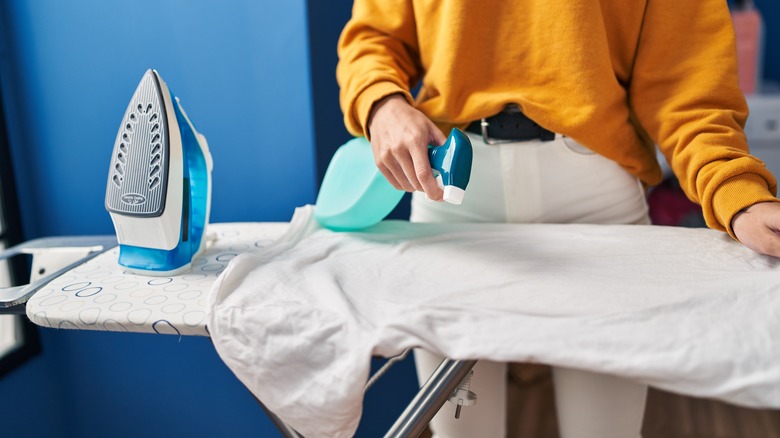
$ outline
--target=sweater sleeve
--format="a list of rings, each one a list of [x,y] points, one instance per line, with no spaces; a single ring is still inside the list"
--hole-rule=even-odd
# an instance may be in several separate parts
[[[338,43],[339,62],[337,68],[337,78],[340,88],[340,101],[346,127],[354,135],[366,135],[369,114],[374,103],[386,96],[398,93],[403,94],[409,102],[413,104],[410,89],[419,79],[421,71],[414,13],[411,0],[355,0],[351,18],[343,30]]]
[[[760,160],[750,155],[743,129],[747,115],[747,105],[738,85],[735,38],[726,2],[719,0],[681,1],[677,0],[648,0],[629,89],[630,101],[639,123],[665,155],[688,198],[702,205],[704,217],[709,227],[728,232],[732,237],[731,220],[737,212],[758,202],[775,201],[776,180]]]

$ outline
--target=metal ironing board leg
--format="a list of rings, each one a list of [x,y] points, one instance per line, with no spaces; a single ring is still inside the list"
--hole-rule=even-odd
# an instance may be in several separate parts
[[[476,360],[457,360],[445,359],[433,373],[386,434],[384,438],[418,438],[426,427],[462,381],[468,374],[477,362]],[[255,397],[256,401],[266,413],[284,438],[303,438],[300,434],[286,424],[268,409]]]
[[[477,360],[458,360],[444,359],[387,433],[384,438],[414,438],[418,437],[461,382],[476,364]]]

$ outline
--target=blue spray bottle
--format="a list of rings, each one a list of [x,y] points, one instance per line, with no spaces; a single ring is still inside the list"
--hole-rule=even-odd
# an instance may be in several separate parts
[[[372,226],[384,219],[396,206],[403,196],[404,192],[393,187],[376,167],[370,143],[363,136],[349,141],[338,149],[328,166],[316,202],[315,217],[321,225],[335,231],[356,231]],[[433,172],[439,186],[444,192],[444,201],[455,204],[461,204],[470,178],[473,155],[472,146],[467,136],[461,130],[453,129],[447,140],[442,146],[430,147],[428,153]]]
[[[444,192],[443,200],[446,202],[458,205],[462,203],[470,178],[473,155],[472,145],[465,133],[458,129],[454,128],[444,145],[437,147],[430,147],[428,152],[429,158],[434,175],[439,186]]]

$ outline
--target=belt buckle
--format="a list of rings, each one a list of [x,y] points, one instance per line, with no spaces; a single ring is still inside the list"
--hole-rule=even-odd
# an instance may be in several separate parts
[[[486,118],[482,118],[480,123],[483,140],[485,144],[492,145],[502,144],[509,143],[517,141],[516,140],[508,139],[497,139],[491,138],[488,134],[488,129],[489,123]]]

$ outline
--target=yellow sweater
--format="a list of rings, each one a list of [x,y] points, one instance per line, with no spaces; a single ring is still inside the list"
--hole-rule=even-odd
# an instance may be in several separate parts
[[[570,137],[621,165],[648,185],[658,184],[662,176],[654,154],[653,142],[659,145],[689,198],[701,204],[708,226],[731,233],[730,221],[738,211],[759,201],[775,201],[776,181],[761,161],[749,155],[743,129],[748,109],[738,86],[734,34],[725,0],[355,0],[352,18],[343,31],[338,48],[340,60],[337,71],[346,126],[353,135],[364,135],[372,104],[391,93],[403,93],[411,103],[410,88],[423,81],[414,105],[447,133],[453,126],[463,127],[470,122],[497,113],[508,103],[517,103],[528,116],[547,129]]]

